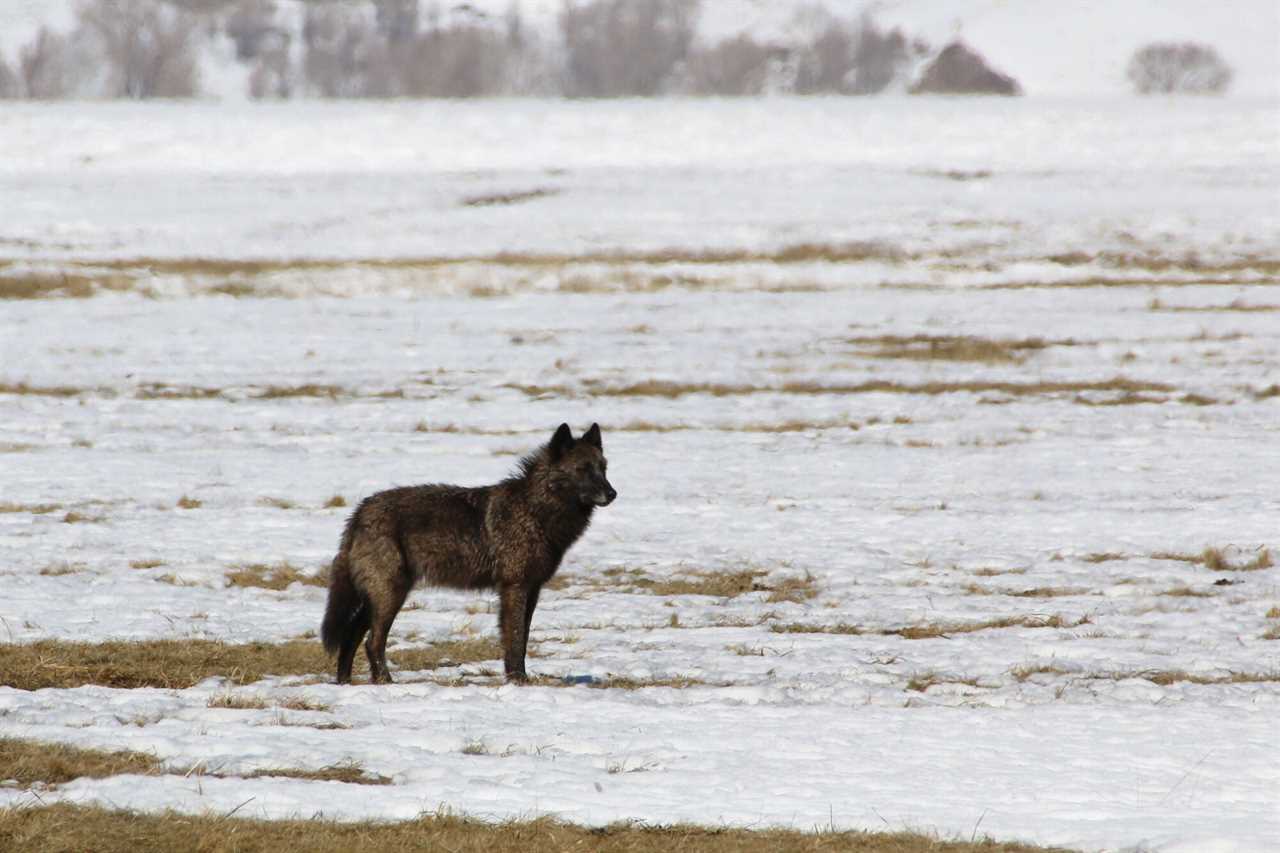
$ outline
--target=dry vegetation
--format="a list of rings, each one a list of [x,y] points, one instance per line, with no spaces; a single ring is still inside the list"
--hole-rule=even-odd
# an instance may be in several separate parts
[[[695,394],[705,394],[716,397],[768,394],[809,395],[883,393],[932,395],[995,392],[1017,397],[1075,393],[1105,393],[1174,392],[1174,388],[1166,384],[1118,377],[1107,380],[1095,381],[1020,382],[985,380],[943,382],[903,383],[886,380],[873,380],[847,384],[792,381],[770,386],[664,380],[647,380],[624,385],[612,385],[596,380],[586,380],[581,387],[510,384],[504,386],[533,397],[656,397],[672,399]]]
[[[755,592],[766,592],[766,602],[800,602],[814,598],[817,594],[816,580],[808,571],[802,576],[790,576],[771,579],[765,570],[748,568],[693,572],[680,576],[656,579],[640,569],[616,567],[588,577],[561,575],[553,579],[548,586],[553,589],[566,589],[573,586],[666,596],[701,595],[725,598],[733,598]]]
[[[771,625],[771,630],[776,633],[809,634],[825,634],[898,636],[909,640],[943,638],[957,634],[972,633],[986,630],[1010,628],[1072,628],[1091,623],[1089,617],[1083,616],[1073,620],[1056,614],[1048,617],[1032,616],[1010,616],[970,622],[927,622],[893,628],[865,627],[846,623],[826,624],[783,623]]]
[[[208,640],[161,640],[138,642],[81,643],[47,640],[26,644],[6,644],[0,654],[0,685],[25,690],[75,687],[90,684],[119,688],[154,687],[183,690],[209,677],[222,677],[234,684],[248,684],[268,676],[311,675],[327,679],[333,664],[316,640],[297,640],[280,643],[229,644]],[[390,661],[403,670],[421,670],[501,658],[501,651],[493,640],[442,641],[423,647],[399,648],[389,653]]]
[[[731,853],[760,853],[779,850],[810,853],[1049,853],[1050,849],[988,840],[950,841],[916,833],[871,833],[816,830],[808,834],[790,830],[703,828],[684,826],[652,827],[633,824],[617,824],[595,829],[561,823],[547,818],[523,822],[489,823],[447,815],[426,816],[405,823],[339,823],[320,820],[261,821],[222,816],[143,815],[88,806],[59,805],[0,810],[0,847],[15,850],[93,850],[97,853],[163,853],[174,850],[199,850],[205,853],[274,853],[279,850],[338,851],[363,850],[396,851],[446,850],[458,853],[558,853],[569,850],[589,850],[598,853]]]
[[[86,777],[99,778],[122,774],[147,774],[159,772],[162,763],[152,755],[128,751],[106,751],[80,748],[66,745],[12,738],[0,738],[0,779],[14,779],[20,787],[28,787],[36,783],[55,785]]]
[[[850,338],[847,342],[859,348],[859,354],[876,358],[928,361],[950,361],[992,363],[1021,363],[1030,355],[1051,346],[1074,346],[1076,341],[1049,341],[1039,338],[1012,340],[991,339],[971,336],[931,335],[918,334],[910,336],[886,335]]]
[[[227,585],[245,588],[252,587],[279,591],[287,588],[295,582],[310,586],[326,587],[328,583],[327,572],[309,574],[287,562],[281,562],[274,565],[257,563],[238,566],[226,573]]]
[[[1253,571],[1271,568],[1275,564],[1269,549],[1264,547],[1256,551],[1252,558],[1238,563],[1231,563],[1226,553],[1230,548],[1224,549],[1213,547],[1206,547],[1201,553],[1159,552],[1151,554],[1151,559],[1187,562],[1196,565],[1201,565],[1213,571],[1221,572],[1232,571]]]

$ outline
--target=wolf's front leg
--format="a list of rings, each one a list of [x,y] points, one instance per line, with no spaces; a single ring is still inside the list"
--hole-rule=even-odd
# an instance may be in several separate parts
[[[511,682],[523,682],[527,680],[525,663],[528,629],[528,623],[526,619],[526,609],[528,602],[528,592],[522,584],[512,583],[503,586],[500,590],[500,612],[499,617],[500,631],[504,653],[504,670],[507,680]]]

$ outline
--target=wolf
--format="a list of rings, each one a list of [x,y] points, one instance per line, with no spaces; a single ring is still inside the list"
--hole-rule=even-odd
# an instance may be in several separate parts
[[[543,585],[555,574],[566,552],[587,529],[595,509],[612,503],[618,494],[609,482],[599,425],[594,424],[576,440],[568,424],[560,424],[549,441],[523,458],[514,474],[494,485],[475,487],[435,484],[396,488],[376,493],[362,501],[347,520],[332,566],[327,605],[321,628],[322,643],[330,655],[337,655],[337,683],[350,683],[354,654],[367,633],[365,647],[373,683],[391,683],[385,648],[390,628],[415,582],[464,589],[497,589],[499,596],[499,626],[507,681],[526,682],[525,658],[529,627]]]

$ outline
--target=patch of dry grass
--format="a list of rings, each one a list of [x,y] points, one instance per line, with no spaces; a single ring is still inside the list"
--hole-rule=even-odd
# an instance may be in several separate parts
[[[367,771],[358,762],[348,762],[327,766],[314,771],[295,768],[270,768],[260,769],[238,778],[252,779],[257,778],[287,778],[304,780],[380,786],[394,784],[391,778]]]
[[[269,385],[259,389],[251,395],[257,399],[321,398],[333,400],[345,394],[344,389],[338,386],[309,383],[295,386]]]
[[[343,496],[335,494],[331,497],[323,504],[323,508],[329,509],[336,508],[342,508],[347,506],[348,502]]]
[[[60,576],[84,572],[88,570],[86,564],[62,562],[48,565],[42,568],[39,573],[42,576]]]
[[[557,189],[544,187],[523,191],[514,191],[503,193],[481,194],[464,197],[460,202],[461,206],[474,207],[507,206],[557,195],[562,191]]]
[[[28,513],[34,515],[47,514],[61,509],[63,505],[50,503],[46,504],[26,504],[7,502],[0,502],[0,513]]]
[[[328,573],[308,574],[292,564],[283,561],[274,565],[256,563],[239,566],[227,572],[225,576],[229,586],[248,588],[259,588],[280,591],[285,589],[294,583],[300,583],[307,586],[328,587]]]
[[[283,498],[268,496],[263,496],[256,501],[256,505],[266,507],[287,510],[297,508],[297,504],[290,500]]]
[[[167,383],[151,382],[140,385],[134,392],[137,399],[146,400],[215,399],[223,396],[225,389],[182,385],[172,385]]]
[[[183,690],[211,676],[222,676],[237,684],[251,683],[269,675],[296,675],[325,673],[331,666],[319,642],[290,641],[283,643],[227,644],[215,641],[186,639],[125,642],[83,643],[49,640],[34,643],[4,645],[0,654],[0,685],[29,691],[49,687],[65,688],[92,684],[120,688],[153,687]]]
[[[141,570],[156,568],[163,566],[164,562],[159,559],[149,558],[130,561],[130,568]]]
[[[1208,590],[1198,590],[1185,586],[1179,586],[1160,592],[1159,595],[1173,597],[1194,597],[1199,598],[1212,597],[1214,593]]]
[[[160,772],[161,762],[155,756],[131,751],[108,751],[75,747],[62,744],[13,738],[0,738],[0,779],[12,779],[25,788],[37,783],[55,785],[81,778],[100,778],[123,774],[153,774]]]
[[[784,850],[793,853],[1062,853],[1067,851],[986,840],[952,841],[925,834],[821,831],[805,833],[794,830],[616,824],[598,828],[580,827],[545,818],[529,821],[494,823],[441,814],[399,823],[377,822],[343,823],[320,820],[251,820],[228,816],[145,815],[90,806],[58,805],[35,808],[17,808],[0,811],[0,846],[14,850],[92,850],[96,853],[167,853],[173,850],[198,850],[204,853],[274,853],[281,850],[304,850],[322,853],[362,850],[408,853],[426,850],[446,850],[452,853],[558,853],[582,850],[598,853],[755,853]]]
[[[916,692],[926,692],[932,687],[942,684],[952,684],[976,687],[982,686],[976,677],[964,677],[950,676],[930,671],[912,675],[906,683],[906,690]]]
[[[502,659],[503,651],[499,642],[490,638],[476,638],[472,639],[439,641],[426,646],[394,649],[388,652],[388,659],[400,669],[408,671],[428,670],[443,667],[497,660]]]
[[[1174,388],[1166,384],[1118,377],[1107,380],[1085,381],[1045,381],[1023,382],[984,380],[945,382],[904,383],[887,380],[872,380],[847,384],[792,381],[774,385],[752,385],[664,380],[646,380],[624,385],[612,385],[596,380],[586,380],[581,387],[510,384],[504,386],[536,398],[553,397],[655,397],[673,399],[696,394],[705,394],[716,397],[762,394],[806,395],[883,393],[933,395],[994,392],[1015,396],[1042,396],[1071,393],[1107,393],[1174,392]]]
[[[91,515],[73,510],[66,513],[63,517],[62,521],[67,524],[84,523],[101,523],[105,521],[105,517],[101,516]]]
[[[176,507],[183,509],[196,509],[202,507],[203,503],[201,500],[184,495],[180,497],[176,503]]]
[[[770,579],[767,570],[751,568],[699,571],[669,578],[655,578],[636,568],[614,567],[592,576],[559,575],[546,585],[552,589],[564,589],[574,585],[664,596],[701,595],[723,598],[732,598],[755,592],[765,592],[768,603],[789,602],[799,603],[814,598],[818,591],[816,580],[807,570],[801,577],[795,575]]]
[[[1024,682],[1036,675],[1044,674],[1053,675],[1066,675],[1072,672],[1059,665],[1047,663],[1048,664],[1027,664],[1016,666],[1010,670],[1010,675],[1018,682]]]
[[[1015,597],[1038,598],[1064,597],[1086,595],[1091,593],[1089,589],[1073,587],[1036,587],[1023,590],[1003,592],[1003,594]]]
[[[1274,567],[1274,561],[1269,549],[1264,547],[1256,551],[1253,558],[1239,563],[1231,563],[1226,554],[1227,549],[1208,547],[1198,554],[1177,552],[1157,552],[1150,555],[1152,559],[1187,562],[1196,565],[1202,565],[1210,570],[1219,572],[1234,571],[1255,571]]]
[[[971,622],[928,622],[893,628],[881,628],[865,627],[844,623],[830,624],[813,624],[789,623],[772,625],[771,630],[776,633],[825,634],[899,636],[907,640],[947,638],[953,635],[1008,628],[1072,628],[1091,623],[1090,617],[1085,616],[1072,620],[1056,614],[1048,617],[1032,616],[1011,616]]]
[[[26,273],[26,274],[0,276],[0,299],[20,300],[50,298],[88,298],[94,295],[97,290],[95,278],[87,275],[66,273],[52,274]]]
[[[72,397],[87,393],[96,389],[68,386],[34,386],[24,382],[12,383],[0,382],[0,394],[5,395],[27,396]]]
[[[294,640],[281,643],[228,644],[210,640],[185,639],[124,642],[82,643],[46,640],[28,644],[0,644],[0,685],[28,691],[49,687],[65,688],[93,684],[118,688],[154,687],[183,690],[209,677],[224,677],[233,685],[248,684],[269,676],[314,675],[327,679],[334,665],[317,640]],[[388,653],[389,660],[403,670],[421,670],[501,658],[501,649],[494,640],[443,641],[422,647],[396,649]],[[317,706],[285,703],[280,706],[297,710],[322,710]],[[362,666],[363,655],[357,655],[357,666]]]
[[[1096,552],[1086,555],[1081,558],[1084,562],[1094,564],[1115,561],[1119,561],[1128,559],[1128,555],[1116,552]]]
[[[1201,685],[1246,684],[1280,682],[1280,671],[1260,672],[1243,672],[1231,671],[1218,674],[1195,673],[1184,670],[1139,670],[1102,673],[1087,673],[1084,677],[1095,679],[1116,681],[1134,679],[1143,679],[1161,686],[1167,686],[1179,683],[1191,683]]]
[[[890,335],[870,336],[850,338],[847,342],[863,349],[860,354],[875,358],[926,361],[953,361],[995,364],[1004,363],[1022,363],[1028,355],[1051,346],[1074,345],[1075,341],[1052,342],[1040,338],[1020,339],[996,339],[968,336],[919,334],[910,336]]]

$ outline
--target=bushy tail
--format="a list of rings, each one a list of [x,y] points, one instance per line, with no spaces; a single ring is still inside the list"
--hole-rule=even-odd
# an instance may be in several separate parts
[[[324,647],[329,654],[337,654],[355,631],[360,611],[367,605],[352,581],[346,549],[344,547],[334,561],[332,568],[327,605],[321,628],[321,636]]]

